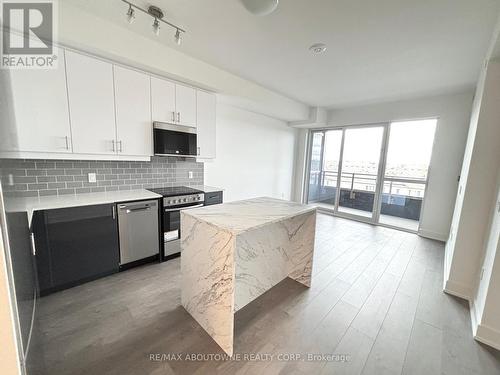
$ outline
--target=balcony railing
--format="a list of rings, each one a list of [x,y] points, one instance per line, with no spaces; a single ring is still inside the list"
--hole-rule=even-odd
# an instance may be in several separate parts
[[[385,176],[383,182],[381,209],[381,213],[415,220],[419,220],[422,201],[424,194],[427,180],[418,178],[411,178],[399,176]],[[340,180],[340,190],[339,205],[343,207],[348,207],[370,212],[373,208],[377,179],[377,175],[365,173],[346,172],[342,172]],[[309,202],[319,202],[334,205],[336,197],[338,178],[338,173],[334,171],[312,171],[310,175],[309,194]]]

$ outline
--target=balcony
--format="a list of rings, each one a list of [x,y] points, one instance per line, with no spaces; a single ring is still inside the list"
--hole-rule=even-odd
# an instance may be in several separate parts
[[[418,229],[426,181],[422,179],[417,179],[398,176],[389,176],[384,178],[381,202],[379,222],[385,224],[415,231]],[[377,176],[373,174],[342,172],[340,181],[339,212],[370,218],[374,209]],[[309,203],[315,203],[322,208],[334,209],[336,201],[338,173],[331,171],[311,171],[309,185]]]

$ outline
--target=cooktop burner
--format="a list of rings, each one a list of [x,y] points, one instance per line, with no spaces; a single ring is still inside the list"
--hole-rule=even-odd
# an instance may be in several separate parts
[[[183,195],[198,194],[203,193],[204,192],[190,187],[182,186],[175,186],[173,187],[168,187],[156,188],[146,189],[148,190],[161,195],[164,197],[167,197]]]

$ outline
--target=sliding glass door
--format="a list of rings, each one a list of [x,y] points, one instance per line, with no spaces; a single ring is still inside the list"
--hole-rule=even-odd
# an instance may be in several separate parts
[[[329,208],[335,208],[337,197],[338,175],[340,160],[342,137],[342,130],[329,130],[327,131],[321,131],[313,133],[312,141],[310,171],[309,182],[308,201]]]
[[[385,169],[379,220],[380,223],[414,231],[418,230],[428,176],[428,171],[432,150],[437,120],[431,118],[430,120],[395,122],[390,124],[389,129],[387,159]]]
[[[344,129],[344,137],[341,167],[340,195],[337,209],[339,213],[361,217],[368,219],[372,219],[376,205],[378,189],[378,179],[384,131],[384,126],[375,126],[371,127],[352,128]]]
[[[404,229],[417,232],[424,198],[428,171],[437,119],[426,120],[398,122],[383,124],[345,127],[325,130],[316,130],[311,132],[307,201],[342,216]]]

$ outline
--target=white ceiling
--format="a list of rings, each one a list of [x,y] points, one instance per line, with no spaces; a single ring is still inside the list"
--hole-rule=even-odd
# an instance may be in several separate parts
[[[188,54],[307,104],[334,108],[457,91],[471,86],[476,82],[500,9],[500,0],[281,0],[277,10],[269,16],[259,17],[249,14],[237,0],[136,0],[137,4],[145,7],[150,4],[158,5],[167,13],[165,18],[187,29],[182,46],[178,47],[173,42],[174,31],[163,25],[159,38],[151,33],[151,19],[139,13],[134,24],[128,25],[125,19],[127,5],[119,0],[68,0],[95,14],[152,38],[157,39]],[[328,49],[324,55],[312,55],[308,50],[309,46],[317,42],[327,43]]]

